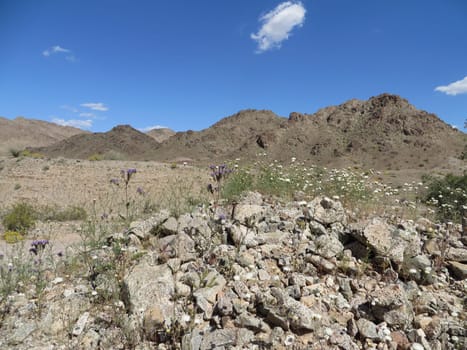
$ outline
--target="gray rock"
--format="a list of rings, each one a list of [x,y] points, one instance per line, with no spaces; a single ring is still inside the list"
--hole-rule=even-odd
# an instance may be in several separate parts
[[[311,201],[308,205],[310,209],[313,219],[324,225],[329,225],[338,222],[345,222],[345,212],[343,207],[340,202],[334,201],[329,198],[325,197],[317,197]]]
[[[325,227],[320,223],[316,221],[311,221],[309,225],[310,231],[313,235],[315,235],[319,236],[328,234],[328,233]]]
[[[195,243],[192,238],[185,233],[182,232],[175,235],[166,236],[160,239],[158,243],[158,248],[161,254],[166,254],[167,258],[171,258],[178,257],[182,263],[194,260],[196,259]]]
[[[212,304],[215,304],[217,296],[221,290],[222,291],[226,284],[225,278],[215,270],[210,270],[210,271],[201,282],[201,287],[192,294],[196,297],[200,296],[204,298]]]
[[[357,324],[358,330],[360,334],[363,338],[367,338],[371,339],[380,340],[380,336],[378,333],[376,325],[372,322],[366,319],[362,318],[361,318],[356,322]]]
[[[26,323],[22,323],[18,328],[16,328],[12,336],[8,339],[8,343],[11,345],[17,345],[23,343],[37,328],[34,322],[30,322]]]
[[[198,350],[201,348],[201,344],[203,340],[203,336],[198,329],[194,329],[191,333],[185,334],[182,339],[181,346],[181,350]]]
[[[452,274],[457,278],[462,280],[467,278],[467,264],[464,264],[459,262],[453,261],[449,261],[448,263],[448,267]]]
[[[82,331],[83,332],[89,317],[89,312],[86,312],[81,315],[73,328],[72,333],[72,335],[77,336],[81,335]]]
[[[233,305],[232,300],[230,297],[226,296],[221,296],[223,297],[220,297],[216,305],[216,309],[218,313],[222,316],[228,316],[232,315],[233,311]]]
[[[123,300],[129,312],[137,316],[140,322],[143,323],[143,316],[149,308],[159,304],[161,317],[166,319],[169,324],[173,315],[174,307],[171,298],[175,291],[174,280],[171,269],[166,264],[160,265],[151,265],[144,259],[143,261],[130,270],[124,279],[123,294]]]
[[[225,348],[225,349],[234,347],[241,348],[249,345],[254,338],[254,334],[252,331],[242,328],[238,329],[223,329],[215,330],[204,335],[201,343],[200,350],[204,350],[219,349]]]
[[[199,309],[203,312],[203,316],[205,320],[209,320],[212,317],[213,313],[213,306],[204,296],[200,294],[195,294],[197,295],[194,295],[196,303]]]
[[[249,248],[255,247],[260,244],[260,240],[258,236],[254,230],[247,227],[243,225],[231,225],[226,228],[228,236],[237,247],[245,246]]]
[[[80,344],[79,349],[86,350],[91,350],[98,349],[100,344],[101,337],[100,334],[93,329],[89,329],[80,339],[79,342]]]
[[[255,204],[240,204],[235,207],[234,219],[238,220],[239,222],[243,224],[247,223],[251,225],[260,221],[264,220],[266,209],[264,206]]]
[[[333,236],[327,235],[322,235],[315,240],[315,253],[327,259],[333,258],[344,250],[344,246],[342,244],[338,239]]]
[[[147,237],[154,233],[154,228],[159,226],[163,221],[167,220],[170,216],[169,211],[163,210],[150,218],[145,220],[132,222],[128,231],[126,232],[136,235],[140,239],[147,239]]]
[[[271,290],[271,294],[277,299],[277,305],[280,305],[285,311],[285,315],[287,315],[287,319],[292,330],[300,332],[307,332],[316,331],[321,325],[325,323],[321,314],[309,308],[308,307],[292,298],[279,288],[273,287]]]
[[[263,269],[259,269],[261,270],[258,270],[258,277],[260,281],[267,281],[271,279],[271,277],[267,271]]]
[[[337,267],[335,264],[328,260],[324,258],[317,255],[306,256],[306,261],[311,263],[320,271],[327,273],[331,273],[335,271],[336,271]]]
[[[449,260],[459,262],[467,262],[467,249],[463,248],[461,248],[449,247],[446,253],[446,259]]]
[[[262,320],[247,312],[245,312],[241,314],[236,318],[236,323],[240,327],[249,329],[255,332],[255,333],[260,332],[266,332],[270,330],[269,326]]]
[[[55,300],[48,303],[47,310],[39,324],[39,328],[45,335],[56,335],[65,330],[70,329],[82,313],[90,308],[90,302],[88,297],[76,294],[72,294],[69,298]]]
[[[410,231],[408,232],[397,229],[388,224],[380,218],[375,218],[362,225],[363,229],[352,230],[352,235],[362,243],[366,245],[378,255],[383,257],[387,257],[397,264],[402,264],[406,255],[411,256],[420,254],[420,248],[421,244],[418,236],[415,231]]]

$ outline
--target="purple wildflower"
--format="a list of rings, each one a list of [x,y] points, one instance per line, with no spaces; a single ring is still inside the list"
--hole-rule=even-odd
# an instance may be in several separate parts
[[[214,180],[218,182],[222,180],[222,178],[226,177],[228,175],[233,171],[226,166],[228,165],[222,164],[224,165],[215,166],[211,165],[210,167],[211,171],[212,169],[211,176]]]
[[[36,255],[42,250],[49,244],[49,241],[46,239],[42,240],[34,240],[31,244],[31,249],[30,247],[29,251]]]
[[[144,195],[145,193],[142,187],[138,187],[136,191],[139,195]]]
[[[112,178],[110,181],[110,183],[118,186],[120,182],[120,180],[116,178]]]

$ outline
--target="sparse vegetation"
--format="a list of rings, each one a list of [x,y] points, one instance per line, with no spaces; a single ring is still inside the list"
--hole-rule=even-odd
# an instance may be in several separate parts
[[[442,178],[436,178],[429,176],[425,176],[424,181],[426,184],[427,188],[422,197],[425,203],[435,207],[436,209],[437,218],[443,222],[450,221],[460,222],[463,214],[467,209],[467,173],[461,176],[457,176],[452,174],[448,174]]]
[[[12,231],[16,231],[22,234],[27,234],[28,230],[34,227],[37,217],[37,213],[33,206],[27,203],[24,202],[16,204],[11,207],[4,216],[2,220],[3,226],[8,230]]]

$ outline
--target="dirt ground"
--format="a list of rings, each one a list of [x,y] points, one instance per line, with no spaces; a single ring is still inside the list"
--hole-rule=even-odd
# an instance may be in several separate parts
[[[132,175],[128,187],[128,195],[134,210],[142,211],[144,205],[159,208],[176,205],[182,205],[183,200],[190,197],[202,197],[206,185],[209,180],[207,169],[186,165],[178,165],[175,169],[171,165],[154,162],[114,161],[95,161],[60,159],[4,158],[0,158],[0,212],[4,211],[13,204],[23,201],[31,204],[35,207],[53,207],[59,209],[74,206],[84,208],[89,213],[100,216],[106,214],[125,214],[125,187],[120,171],[132,168],[136,169],[136,174]],[[32,239],[48,239],[54,242],[53,250],[57,252],[80,240],[80,222],[39,222],[24,243],[27,247]],[[4,240],[0,240],[0,252],[8,250]],[[111,184],[110,179],[116,179],[120,182],[118,186]],[[139,187],[143,191],[143,195],[137,193]]]

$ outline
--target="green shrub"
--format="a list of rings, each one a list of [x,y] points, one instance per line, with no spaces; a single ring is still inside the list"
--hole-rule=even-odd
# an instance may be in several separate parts
[[[467,204],[467,173],[461,176],[457,176],[452,174],[448,174],[443,178],[439,179],[429,176],[425,176],[423,179],[428,188],[424,194],[422,199],[426,204],[434,206],[436,209],[437,218],[442,221],[453,221],[460,222],[464,208]]]
[[[14,148],[10,148],[9,151],[11,155],[15,158],[17,158],[21,155],[22,151],[18,149]]]
[[[100,161],[104,159],[103,155],[101,154],[92,154],[94,155],[90,155],[88,158],[89,161]]]
[[[74,205],[63,208],[47,206],[41,208],[39,216],[41,220],[48,221],[58,221],[62,222],[67,221],[79,221],[86,220],[87,216],[87,212],[83,207]]]
[[[28,157],[36,159],[42,159],[46,157],[42,154],[38,152],[31,152],[31,151],[26,149],[26,150],[21,151],[20,155],[24,157]]]
[[[34,227],[36,219],[37,214],[34,208],[30,204],[22,202],[24,203],[17,203],[7,212],[2,221],[5,228],[11,231],[16,231],[25,234],[30,228]]]
[[[252,189],[254,183],[254,179],[251,173],[247,170],[241,169],[242,170],[237,170],[231,173],[227,180],[223,186],[222,191],[222,197],[229,201],[238,199],[242,193]]]
[[[3,235],[4,240],[8,243],[11,244],[13,244],[21,241],[25,238],[21,235],[21,233],[14,231],[6,231]]]

